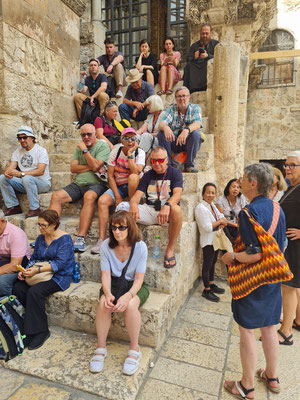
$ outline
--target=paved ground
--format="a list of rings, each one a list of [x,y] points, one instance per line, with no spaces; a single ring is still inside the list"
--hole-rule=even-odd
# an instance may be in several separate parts
[[[232,319],[230,307],[230,292],[225,282],[220,282],[227,289],[220,303],[211,303],[201,297],[202,285],[198,285],[189,297],[176,320],[162,349],[157,353],[148,348],[143,347],[143,358],[139,373],[134,377],[124,377],[121,373],[122,362],[127,352],[127,344],[109,342],[108,347],[109,355],[106,360],[104,372],[98,375],[93,375],[87,372],[89,357],[95,345],[95,337],[51,327],[51,337],[41,349],[34,352],[25,351],[25,354],[5,364],[6,369],[0,366],[0,400],[91,400],[108,398],[116,400],[123,399],[151,400],[155,399],[228,400],[233,398],[223,390],[223,378],[239,379],[241,371],[239,356],[239,339],[237,327]],[[271,394],[261,382],[255,381],[256,399],[300,400],[300,332],[294,331],[294,346],[280,346],[279,376],[282,390],[279,395]],[[261,343],[258,341],[258,368],[264,366]]]

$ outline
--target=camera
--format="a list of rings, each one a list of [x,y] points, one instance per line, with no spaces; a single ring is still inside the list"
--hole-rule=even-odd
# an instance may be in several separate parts
[[[199,47],[199,53],[202,54],[206,52],[204,51],[206,51],[204,47]]]

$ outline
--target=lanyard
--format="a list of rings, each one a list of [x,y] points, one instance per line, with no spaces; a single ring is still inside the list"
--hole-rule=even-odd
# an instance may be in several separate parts
[[[166,170],[164,174],[160,188],[158,186],[157,177],[156,180],[156,186],[157,196],[158,194],[157,200],[160,200],[160,195],[162,188],[165,178],[167,170]]]
[[[218,220],[216,213],[212,205],[210,205],[212,212],[216,221]]]
[[[156,120],[155,121],[155,117],[153,114],[152,127],[151,133],[155,132],[154,131],[155,126],[158,120],[160,113],[159,114]]]

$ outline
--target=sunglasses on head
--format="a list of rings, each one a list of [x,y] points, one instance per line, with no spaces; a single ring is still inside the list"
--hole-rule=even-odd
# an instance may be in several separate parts
[[[167,158],[166,156],[165,158],[159,159],[151,159],[151,163],[154,164],[162,164]]]
[[[105,106],[105,109],[113,106],[116,106],[118,104],[114,101],[111,101],[111,100],[107,102]]]
[[[90,132],[86,133],[81,133],[81,137],[85,137],[86,136],[91,137],[93,134],[93,132]]]
[[[118,230],[121,231],[125,231],[128,227],[129,226],[123,225],[118,226],[112,225],[111,226],[111,230],[114,231]]]
[[[124,141],[127,142],[131,141],[134,142],[138,139],[135,137],[130,137],[125,136],[121,139]]]

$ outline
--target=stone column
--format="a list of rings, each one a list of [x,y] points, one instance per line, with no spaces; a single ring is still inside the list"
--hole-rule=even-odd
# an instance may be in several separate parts
[[[239,92],[240,70],[240,49],[234,42],[222,42],[216,47],[215,51],[213,67],[213,76],[210,113],[210,132],[214,134],[215,152],[215,168],[218,186],[223,187],[228,180],[235,176],[236,172],[235,161],[237,148],[236,147],[238,127]]]

